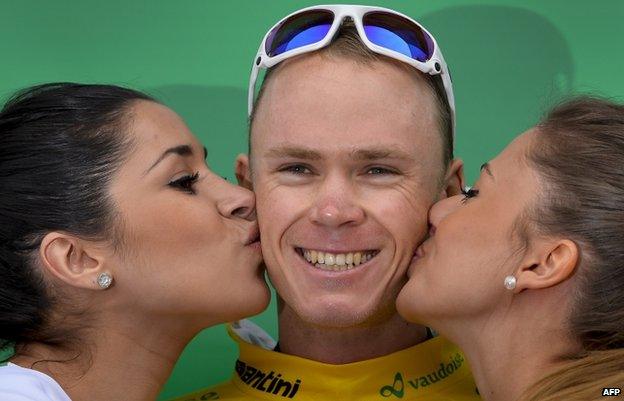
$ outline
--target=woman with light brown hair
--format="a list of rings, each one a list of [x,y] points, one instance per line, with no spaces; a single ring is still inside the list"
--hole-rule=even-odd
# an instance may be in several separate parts
[[[485,401],[600,400],[604,394],[613,395],[624,386],[624,106],[595,98],[576,98],[554,109],[541,123],[518,137],[496,158],[482,166],[480,178],[464,195],[441,200],[430,211],[431,236],[416,251],[408,273],[410,278],[397,299],[398,310],[408,320],[429,325],[462,347],[471,365],[481,394]]]

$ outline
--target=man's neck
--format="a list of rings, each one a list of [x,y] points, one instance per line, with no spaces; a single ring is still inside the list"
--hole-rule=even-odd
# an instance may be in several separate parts
[[[344,364],[371,359],[390,354],[410,347],[419,344],[427,339],[427,329],[422,326],[408,323],[396,313],[379,323],[365,326],[344,328],[332,328],[316,326],[304,321],[288,306],[284,305],[279,314],[279,343],[281,352],[329,364]]]

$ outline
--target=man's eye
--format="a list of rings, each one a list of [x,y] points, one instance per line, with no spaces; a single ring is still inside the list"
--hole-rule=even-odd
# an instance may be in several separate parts
[[[367,170],[367,174],[374,175],[393,175],[397,174],[397,172],[393,170],[387,168],[381,167],[372,167]]]
[[[283,167],[278,171],[282,172],[285,172],[294,174],[299,175],[310,174],[311,170],[307,167],[303,165],[291,165]]]

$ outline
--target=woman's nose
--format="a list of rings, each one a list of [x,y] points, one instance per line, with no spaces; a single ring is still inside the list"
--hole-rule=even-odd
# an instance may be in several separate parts
[[[255,220],[255,197],[253,192],[245,188],[231,184],[223,179],[224,189],[223,195],[218,202],[217,207],[221,215],[230,218],[235,217],[247,220]]]
[[[446,218],[450,214],[460,205],[463,195],[456,195],[439,201],[432,206],[429,212],[429,223],[431,227],[431,234],[435,233],[435,231],[440,222]]]

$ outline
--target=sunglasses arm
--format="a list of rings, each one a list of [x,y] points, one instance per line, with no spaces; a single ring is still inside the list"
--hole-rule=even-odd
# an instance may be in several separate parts
[[[254,64],[252,67],[249,84],[248,95],[248,117],[252,117],[251,116],[253,110],[253,107],[255,92],[256,81],[259,73],[259,68],[256,64],[254,59]]]

